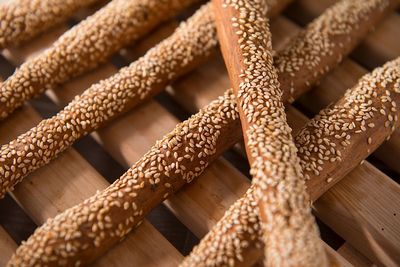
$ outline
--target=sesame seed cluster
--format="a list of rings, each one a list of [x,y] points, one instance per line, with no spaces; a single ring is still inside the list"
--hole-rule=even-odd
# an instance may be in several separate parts
[[[342,57],[348,54],[383,16],[397,4],[394,0],[341,0],[326,10],[323,16],[320,16],[312,22],[299,34],[279,53],[279,57],[275,58],[274,64],[280,74],[279,79],[283,88],[289,87],[289,91],[284,91],[285,99],[288,98],[290,103],[317,81],[334,66],[338,63],[342,61]],[[341,55],[336,55],[339,50]],[[302,76],[298,76],[299,72]],[[298,79],[294,79],[297,75]]]
[[[9,1],[0,5],[0,49],[4,48],[10,45],[17,45],[34,37],[55,25],[63,21],[73,14],[78,9],[89,5],[99,0],[15,0],[13,1]]]
[[[0,119],[4,119],[27,100],[70,79],[96,67],[114,53],[124,46],[133,43],[160,23],[170,18],[198,0],[139,0],[135,1],[115,0],[62,35],[53,45],[38,56],[22,64],[13,75],[0,85]]]
[[[265,266],[327,266],[327,258],[319,238],[318,230],[309,205],[296,148],[291,135],[291,130],[287,123],[278,76],[273,64],[271,37],[268,22],[265,15],[267,8],[263,0],[217,0],[213,3],[222,11],[217,12],[222,18],[217,20],[222,49],[231,79],[234,92],[237,96],[238,107],[242,125],[247,153],[250,164],[250,170],[260,211],[260,217],[265,247]],[[227,260],[234,262],[234,254]],[[224,37],[228,31],[235,33]],[[235,53],[231,54],[232,49]]]
[[[49,119],[41,121],[38,125],[9,143],[0,147],[0,197],[4,196],[7,191],[11,191],[16,183],[20,182],[27,174],[44,165],[75,142],[79,138],[97,129],[114,118],[161,91],[170,82],[193,68],[198,61],[208,57],[209,53],[217,44],[216,32],[209,29],[213,17],[202,8],[186,22],[182,23],[172,35],[150,50],[141,58],[134,62],[129,66],[120,70],[117,74],[90,87],[82,95],[76,96],[72,102],[56,115]],[[198,27],[193,27],[194,23]]]
[[[312,201],[316,200],[321,194],[312,193],[317,188],[323,193],[333,186],[334,182],[325,180],[325,176],[334,177],[336,182],[341,179],[392,133],[395,122],[389,119],[388,114],[394,112],[393,106],[400,104],[400,57],[375,70],[361,79],[356,86],[346,92],[345,96],[333,106],[324,110],[304,127],[295,138],[302,168],[305,169],[312,161],[310,157],[318,154],[318,150],[314,150],[317,144],[322,144],[318,140],[324,140],[330,144],[326,146],[332,147],[344,157],[343,161],[324,159],[325,163],[321,167],[319,173],[304,171],[310,175],[305,179]],[[253,184],[242,198],[238,199],[211,230],[185,259],[182,266],[232,266],[258,259],[262,256],[262,249],[263,242],[259,239],[262,235],[259,219],[258,204],[255,197],[255,189]],[[334,127],[329,131],[330,125],[346,125],[349,120],[349,116],[353,116],[350,122],[355,124],[349,144],[343,144],[335,136],[349,131],[346,127]],[[388,120],[391,124],[381,129],[368,127],[361,131],[362,121],[354,118],[359,116],[367,116],[368,123],[383,124]],[[365,108],[365,105],[369,106],[367,114],[360,115],[361,110]],[[355,146],[360,147],[358,155],[354,155]],[[233,95],[233,91],[227,90],[226,97]],[[376,140],[369,145],[370,139]],[[311,151],[309,155],[303,151]],[[348,114],[345,119],[342,114]],[[348,164],[343,168],[344,163]],[[391,101],[386,98],[390,97]]]
[[[58,215],[54,219],[50,219],[33,234],[16,252],[8,266],[78,266],[89,263],[102,253],[120,240],[142,221],[145,214],[185,184],[191,182],[193,178],[199,176],[213,159],[217,156],[216,152],[225,150],[241,137],[237,130],[238,136],[232,135],[232,131],[239,128],[239,121],[232,93],[215,101],[185,122],[177,125],[175,129],[161,140],[120,178],[105,190],[100,192],[76,206]]]

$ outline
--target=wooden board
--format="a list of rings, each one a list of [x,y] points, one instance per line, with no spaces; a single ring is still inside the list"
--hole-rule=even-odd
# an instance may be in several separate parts
[[[371,247],[364,241],[367,236],[391,255],[399,254],[399,228],[394,215],[400,197],[398,185],[367,162],[358,168],[321,198],[315,205],[318,216],[349,243],[376,262],[387,262],[387,258],[382,258],[383,253],[375,246]],[[16,188],[14,196],[32,218],[39,223],[91,195],[97,190],[106,187],[107,183],[88,162],[74,150],[70,149],[55,161],[33,174]],[[249,186],[249,180],[229,162],[221,158],[216,161],[198,180],[168,200],[166,204],[181,221],[194,233],[200,237],[204,235],[223,213]],[[154,101],[149,101],[113,122],[108,126],[93,134],[98,143],[123,166],[127,167],[137,160],[158,139],[173,128],[178,120],[159,103]],[[150,223],[146,223],[102,258],[98,265],[130,265],[134,263],[145,266],[162,265],[176,265],[182,257]],[[230,86],[222,60],[217,56],[167,90],[170,95],[189,112],[194,112],[214,99]],[[318,88],[302,99],[300,103],[316,111],[341,96],[344,89],[353,84],[366,70],[352,60],[346,60],[339,68],[325,79]],[[393,13],[377,29],[354,54],[354,58],[363,64],[356,55],[374,55],[374,59],[366,63],[373,65],[400,54],[397,40],[389,37],[400,30],[396,25],[399,14]],[[93,83],[116,72],[117,68],[109,62],[98,69],[68,83],[64,86],[48,93],[61,108],[76,95]],[[28,106],[15,114],[0,126],[0,142],[4,143],[35,124],[41,118]],[[9,60],[18,65],[53,42],[67,27],[61,26],[42,36],[25,47],[2,52]],[[301,28],[285,17],[280,16],[272,24],[274,48],[279,49]],[[150,40],[124,51],[121,55],[130,62],[143,53],[148,47],[167,35],[175,27],[176,23],[172,23],[155,35]],[[310,17],[321,13],[331,1],[321,1],[320,5],[312,1],[299,1],[301,12]],[[390,166],[398,165],[387,156],[387,152],[400,153],[400,145],[392,146],[400,139],[394,138],[390,145],[383,146],[377,155]],[[292,128],[301,127],[307,119],[293,108],[289,108]],[[347,259],[357,254],[353,250],[344,250]],[[317,95],[319,106],[310,104],[309,99]],[[378,231],[380,226],[384,226],[385,231]],[[315,7],[316,11],[311,12],[306,10]],[[339,258],[339,253],[332,251],[335,256]],[[364,194],[372,190],[374,194]],[[375,190],[378,183],[380,190]],[[7,130],[16,128],[14,132]],[[364,226],[368,231],[364,232]]]

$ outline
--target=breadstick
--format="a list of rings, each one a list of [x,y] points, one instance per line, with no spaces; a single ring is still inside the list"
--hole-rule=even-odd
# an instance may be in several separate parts
[[[63,0],[16,0],[6,2],[0,5],[0,50],[11,45],[17,45],[34,37],[45,31],[51,27],[65,20],[72,15],[76,10],[94,3],[99,0],[71,0],[67,1]]]
[[[398,7],[400,2],[396,0],[342,0],[326,10],[326,11],[312,22],[285,47],[274,60],[274,64],[278,71],[280,84],[282,88],[290,88],[283,91],[285,97],[291,103],[308,89],[311,84],[315,84],[322,76],[345,57],[388,12]]]
[[[287,123],[284,105],[281,100],[282,94],[275,69],[273,65],[271,37],[268,22],[265,18],[266,5],[258,0],[213,0],[219,39],[235,96],[236,95],[245,144],[256,193],[254,201],[258,202],[264,248],[265,266],[328,266],[327,257],[319,238],[318,228],[313,217],[306,192],[296,148],[291,135],[291,129]]]
[[[307,189],[313,201],[342,178],[355,167],[383,142],[394,130],[398,126],[397,117],[398,112],[397,107],[400,103],[400,57],[375,70],[370,74],[366,75],[333,106],[324,110],[304,127],[295,138],[306,179]],[[253,183],[244,196],[235,202],[220,220],[185,260],[181,266],[214,266],[239,265],[250,266],[252,260],[257,259],[262,255],[260,235],[262,235],[259,223],[255,186]]]
[[[160,23],[170,18],[188,6],[199,0],[167,0],[163,1],[157,0],[113,0],[103,8],[62,35],[53,45],[38,56],[26,62],[10,77],[0,86],[0,119],[4,119],[27,100],[74,77],[94,68],[122,47],[133,43]]]
[[[241,138],[239,114],[236,108],[236,99],[232,90],[228,90],[223,96],[213,102],[186,121],[177,125],[175,129],[161,140],[119,179],[108,188],[76,206],[49,220],[32,235],[17,251],[9,263],[9,266],[25,265],[32,266],[36,264],[41,265],[56,266],[58,260],[63,259],[65,264],[78,261],[82,264],[86,264],[105,251],[124,236],[143,219],[146,213],[184,185],[200,175],[210,162]],[[306,181],[308,189],[313,200],[322,192],[327,190],[379,145],[393,130],[395,118],[393,101],[399,102],[400,83],[399,58],[360,80],[360,85],[351,91],[331,109],[323,112],[307,125],[296,138],[299,148],[299,153],[305,172],[309,177]],[[202,264],[211,265],[225,265],[253,258],[248,255],[261,255],[261,251],[253,241],[258,241],[258,229],[247,227],[226,232],[231,235],[225,239],[229,244],[222,250],[218,250],[211,244],[207,247],[204,240],[212,240],[212,234],[208,234],[201,244],[186,260],[184,265]],[[372,105],[381,105],[373,114],[363,111],[363,116],[374,115],[368,117],[367,124],[375,123],[377,127],[368,127],[363,132],[362,121],[356,123],[350,140],[344,135],[337,140],[337,132],[326,134],[332,123],[343,124],[344,131],[349,120],[352,124],[353,118],[342,122],[340,116],[350,114],[343,112],[354,108],[348,101],[367,103],[369,98],[357,99],[353,95],[371,95],[374,100],[378,98],[381,101],[372,101]],[[313,169],[309,170],[304,162],[318,155],[319,152],[308,153],[318,145],[320,132],[328,139],[335,152],[326,159],[322,159],[321,170],[317,176]],[[245,222],[238,215],[248,215],[247,219],[257,225],[258,220],[257,203],[242,198],[238,201],[248,201],[255,209],[246,210],[244,205],[240,210],[244,212],[233,214],[228,212],[224,219],[234,217],[234,223]],[[368,80],[391,81],[382,86],[378,83],[372,84],[368,87]],[[243,237],[236,234],[243,233],[249,242],[238,242]],[[351,144],[346,146],[340,144],[346,140]],[[378,127],[378,123],[383,123],[389,127]],[[338,168],[338,164],[347,163],[343,168]],[[394,95],[390,100],[387,91]],[[356,146],[360,152],[354,155]],[[222,228],[220,223],[214,229]],[[376,89],[376,97],[371,89]],[[336,119],[331,121],[327,117]],[[205,252],[204,247],[210,249]],[[368,105],[364,108],[370,109]]]
[[[149,51],[145,56],[140,59],[110,78],[92,86],[81,95],[76,97],[71,103],[55,116],[42,122],[10,143],[1,147],[0,152],[0,170],[5,170],[5,174],[0,174],[0,197],[4,196],[5,192],[12,190],[13,186],[34,170],[46,164],[71,145],[79,138],[97,129],[114,118],[161,91],[170,82],[204,61],[217,45],[217,39],[210,4],[206,4],[191,18],[177,29],[174,34]]]

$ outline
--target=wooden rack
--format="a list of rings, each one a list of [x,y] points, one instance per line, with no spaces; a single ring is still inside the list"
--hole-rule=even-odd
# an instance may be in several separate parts
[[[369,159],[355,169],[314,203],[315,215],[345,241],[334,253],[356,266],[368,266],[372,264],[387,265],[389,256],[400,264],[400,210],[400,132],[398,129],[390,140],[383,144]],[[91,135],[105,158],[110,156],[126,169],[137,160],[159,139],[179,122],[178,118],[194,112],[220,95],[229,87],[229,81],[221,55],[217,55],[202,66],[169,87],[161,98],[146,102]],[[35,172],[18,185],[12,195],[13,199],[38,226],[48,218],[82,201],[110,183],[100,174],[103,167],[72,147],[51,163]],[[232,153],[239,157],[221,157],[212,164],[201,177],[164,203],[181,222],[195,235],[201,239],[229,206],[249,188],[250,180],[236,166],[245,166],[245,160],[240,148],[235,147]],[[330,103],[337,99],[364,74],[375,67],[400,55],[400,12],[392,12],[342,64],[321,81],[319,85],[288,108],[289,122],[296,132],[307,120],[303,112],[311,116]],[[95,266],[176,266],[184,256],[150,223],[146,221],[139,228],[95,263]],[[134,60],[150,47],[170,34],[177,25],[177,21],[172,21],[154,32],[138,45],[124,49],[117,57],[93,71],[69,82],[63,86],[47,92],[52,104],[60,109],[91,84],[118,71],[115,61],[126,64]],[[271,22],[274,48],[279,51],[299,29],[336,1],[332,0],[316,1],[308,0],[297,0],[279,16]],[[12,65],[17,66],[44,49],[69,28],[69,23],[55,28],[24,46],[3,51],[0,63],[0,79],[6,79]],[[20,109],[7,120],[0,122],[0,143],[4,144],[35,125],[42,119],[35,107],[41,102],[35,100]],[[18,245],[0,225],[0,266],[4,265]],[[73,20],[78,21],[94,10],[87,10],[76,15]],[[171,114],[171,100],[176,104]],[[0,222],[5,225],[7,218],[1,218]]]

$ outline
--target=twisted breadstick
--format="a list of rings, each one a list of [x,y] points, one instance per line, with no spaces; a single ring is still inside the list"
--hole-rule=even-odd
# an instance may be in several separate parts
[[[319,238],[318,230],[309,205],[296,148],[292,139],[291,130],[287,123],[284,106],[281,100],[282,94],[275,69],[272,60],[272,45],[268,22],[265,18],[266,5],[259,0],[213,0],[219,38],[222,50],[234,92],[237,98],[238,106],[248,159],[250,163],[250,170],[257,193],[254,201],[259,202],[261,225],[265,250],[265,266],[327,266],[327,258]]]
[[[113,0],[103,8],[65,33],[48,49],[35,58],[26,62],[10,77],[0,86],[0,119],[4,119],[27,100],[55,86],[96,67],[123,46],[133,43],[160,23],[170,18],[197,0]]]
[[[79,138],[97,129],[114,118],[161,91],[167,84],[199,64],[211,53],[217,44],[216,32],[213,22],[213,15],[210,11],[210,4],[206,4],[191,18],[177,29],[174,34],[149,51],[145,56],[140,59],[110,78],[92,86],[81,95],[76,97],[67,107],[55,116],[42,122],[38,125],[8,144],[1,147],[0,152],[0,171],[4,169],[4,174],[0,173],[0,198],[29,173],[46,164],[71,145]],[[275,11],[278,6],[273,6]]]
[[[89,5],[99,0],[15,0],[0,4],[0,50],[10,45],[17,45],[38,35],[53,26],[65,20],[80,8],[81,8]]]
[[[58,263],[69,264],[76,262],[86,264],[117,242],[138,225],[147,212],[173,193],[202,173],[209,163],[230,146],[240,140],[241,134],[239,116],[236,106],[236,99],[232,90],[228,90],[224,96],[213,102],[186,121],[180,124],[153,147],[118,180],[105,190],[70,209],[49,220],[32,235],[17,251],[10,261],[8,266],[26,266],[43,265],[54,266]],[[358,85],[333,107],[324,111],[307,125],[296,138],[302,165],[307,176],[307,187],[313,201],[321,193],[330,188],[372,151],[393,131],[397,113],[395,103],[400,103],[400,58],[362,78]],[[246,197],[239,200],[224,216],[223,221],[231,220],[231,224],[219,222],[215,227],[185,261],[184,266],[201,265],[225,265],[242,262],[250,265],[255,255],[260,256],[262,251],[257,247],[259,235],[257,201],[250,201],[254,195],[250,188]],[[316,162],[311,164],[313,168],[308,167],[309,162]],[[321,160],[319,154],[325,155]],[[222,234],[223,239],[217,237]]]
[[[313,201],[355,167],[383,142],[394,130],[397,125],[398,112],[397,107],[400,103],[400,58],[399,58],[377,69],[360,79],[357,85],[346,92],[345,96],[333,106],[324,110],[304,127],[295,138],[306,180],[307,188]],[[258,219],[259,213],[254,185],[252,185],[241,199],[236,201],[219,221],[185,260],[181,266],[212,266],[241,265],[250,266],[253,259],[257,259],[262,255],[260,238],[262,234]]]

